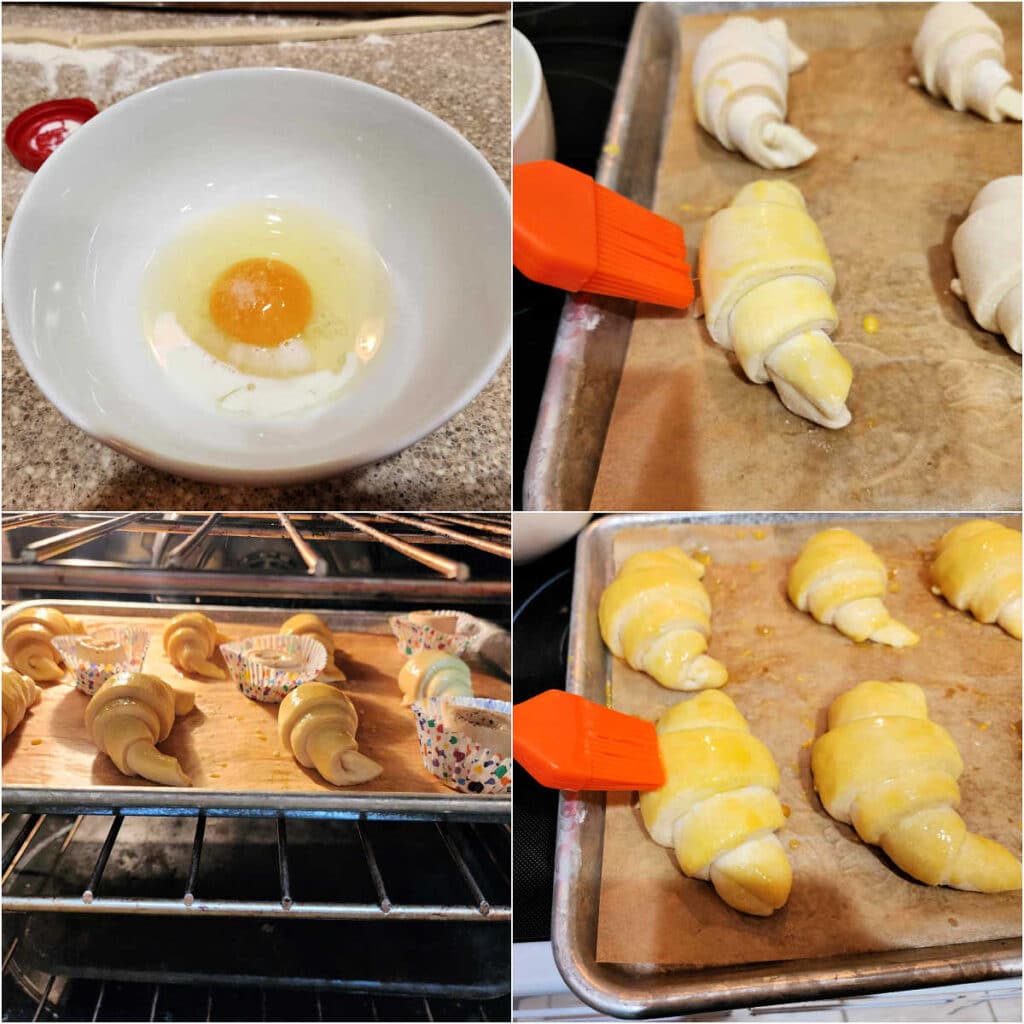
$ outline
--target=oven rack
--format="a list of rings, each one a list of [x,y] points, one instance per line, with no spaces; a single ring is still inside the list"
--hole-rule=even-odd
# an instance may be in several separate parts
[[[51,974],[31,997],[20,992],[10,997],[4,994],[5,1020],[18,1021],[60,1020],[99,1021],[226,1021],[230,1020],[277,1021],[289,1020],[324,1021],[498,1021],[508,1020],[510,1013],[508,999],[469,1000],[439,996],[401,997],[339,994],[315,988],[311,991],[282,989],[206,987],[197,991],[197,986],[154,983],[127,983],[61,978]],[[77,1010],[74,1016],[57,1017],[47,1007],[53,994],[62,995],[66,989]],[[239,1002],[254,1011],[250,1017],[239,1016]],[[11,1013],[11,1005],[20,995],[25,1002]],[[15,949],[9,948],[4,955],[5,968]]]
[[[4,576],[7,587],[109,592],[145,588],[161,592],[249,596],[273,588],[284,598],[334,595],[373,596],[385,593],[408,600],[491,600],[511,595],[505,565],[511,557],[511,523],[507,516],[477,513],[442,514],[256,513],[132,513],[120,514],[51,512],[7,516],[2,519]],[[251,538],[290,542],[306,570],[304,574],[239,573],[202,568],[203,553],[219,538]],[[336,574],[317,546],[339,542],[360,543],[389,549],[402,557],[410,573],[366,576]],[[85,545],[116,532],[157,534],[152,565],[142,566],[89,558],[65,557]],[[471,569],[469,555],[501,566],[497,580]],[[44,536],[30,540],[21,531],[45,529]]]
[[[153,915],[162,917],[182,915],[365,921],[372,920],[408,921],[413,920],[510,922],[512,908],[507,904],[493,905],[487,898],[470,864],[467,846],[471,841],[507,884],[511,828],[507,824],[497,828],[505,855],[503,859],[475,824],[459,825],[449,821],[432,823],[462,883],[467,900],[463,903],[394,901],[390,898],[364,818],[351,821],[376,898],[373,902],[330,902],[295,899],[287,835],[287,820],[283,815],[276,818],[276,850],[279,893],[277,900],[248,900],[205,898],[197,884],[202,858],[208,815],[200,810],[196,815],[186,886],[179,899],[152,897],[107,897],[100,891],[104,874],[126,817],[115,812],[85,887],[79,894],[10,896],[7,892],[17,877],[18,865],[32,847],[49,816],[42,813],[28,813],[3,852],[3,894],[0,905],[3,912],[44,912]],[[56,872],[86,816],[80,813],[68,827],[58,854],[43,881],[35,880],[35,888],[56,884]],[[10,811],[2,817],[6,824]]]

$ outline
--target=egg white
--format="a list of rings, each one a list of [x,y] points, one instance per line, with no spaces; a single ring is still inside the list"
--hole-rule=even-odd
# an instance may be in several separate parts
[[[320,213],[277,201],[245,204],[204,218],[158,252],[145,270],[142,298],[143,330],[156,361],[183,395],[226,414],[268,418],[302,412],[337,398],[356,376],[360,366],[374,358],[384,338],[391,291],[384,262],[369,245]],[[300,333],[277,346],[252,346],[221,332],[209,314],[209,295],[214,281],[229,265],[250,258],[274,258],[290,264],[306,279],[313,297],[312,317]]]

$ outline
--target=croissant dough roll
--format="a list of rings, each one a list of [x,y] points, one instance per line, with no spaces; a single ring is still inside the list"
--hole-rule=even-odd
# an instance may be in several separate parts
[[[956,810],[961,800],[957,781],[963,769],[961,757],[948,731],[928,719],[926,700],[922,689],[913,683],[865,681],[837,698],[829,708],[828,731],[815,741],[812,751],[813,782],[829,815],[854,827],[863,841],[880,846],[898,867],[921,882],[972,891],[993,892],[1021,889],[1021,865],[1001,844],[969,832]]]
[[[739,150],[749,160],[768,170],[798,166],[815,154],[817,147],[786,121],[789,75],[807,66],[808,56],[789,39],[785,23],[778,18],[760,22],[748,17],[731,17],[703,40],[695,56],[692,73],[695,112],[700,125],[730,151]]]
[[[209,660],[217,648],[218,638],[217,628],[210,618],[199,612],[186,612],[173,617],[165,628],[163,635],[163,649],[173,665],[183,671],[208,678],[225,679],[227,674]]]
[[[711,603],[703,584],[704,566],[677,547],[669,547],[661,550],[637,553],[626,559],[615,578],[602,594],[599,606],[599,623],[604,642],[616,657],[623,658],[634,670],[645,672],[667,689],[692,690],[720,687],[726,683],[728,676],[724,665],[706,654],[711,628]]]
[[[3,649],[14,669],[38,682],[48,682],[61,679],[65,671],[62,658],[51,642],[53,637],[84,632],[80,620],[64,616],[59,610],[49,607],[33,607],[16,614],[4,625],[3,638]]]
[[[817,622],[833,626],[845,635],[858,642],[868,640],[894,647],[914,646],[919,640],[918,636],[890,615],[882,600],[887,588],[887,576],[884,563],[867,543],[849,530],[834,528],[820,532],[806,542],[790,572],[788,587],[789,600],[801,611],[810,613]]]
[[[360,752],[355,737],[358,725],[358,715],[350,699],[341,691],[325,683],[309,682],[295,688],[281,702],[278,714],[278,729],[281,742],[303,767],[314,768],[326,780],[337,786],[355,785],[375,779],[383,770],[380,765]]]
[[[4,739],[20,725],[30,707],[38,700],[39,690],[34,680],[5,665],[2,671],[2,735]]]
[[[1019,640],[1022,636],[1022,568],[1022,537],[1020,531],[983,519],[975,519],[952,528],[941,538],[931,569],[934,593],[939,593],[958,610],[969,610],[976,619],[984,623],[997,623],[1009,634]]]
[[[778,769],[770,751],[750,733],[749,725],[730,698],[720,691],[707,691],[668,710],[657,722],[659,750],[666,774],[666,784],[657,790],[640,794],[639,803],[645,826],[655,842],[674,849],[678,863],[686,876],[711,881],[720,897],[731,906],[750,915],[767,916],[786,904],[793,876],[786,854],[775,832],[785,824],[785,815],[777,795],[780,781]]]
[[[122,773],[129,776],[139,776],[164,785],[175,786],[190,786],[191,782],[174,757],[160,752],[155,746],[169,737],[176,715],[186,715],[194,706],[194,695],[175,690],[158,677],[142,673],[123,672],[114,676],[101,686],[89,701],[85,714],[86,727],[95,745],[110,758]]]
[[[992,122],[999,122],[1005,119],[1022,120],[1022,97],[1020,91],[1013,88],[1011,74],[1006,70],[1002,30],[985,12],[971,3],[946,1],[935,4],[926,14],[913,44],[914,60],[921,76],[920,81],[931,95],[945,98],[954,109],[961,112],[970,109]]]
[[[706,224],[699,251],[699,273],[706,324],[713,341],[727,349],[734,350],[746,376],[755,383],[772,383],[784,405],[799,416],[834,430],[843,427],[852,420],[846,402],[852,381],[852,369],[830,340],[839,320],[831,298],[836,282],[834,269],[819,228],[808,214],[799,189],[785,181],[758,181],[741,188],[730,205],[712,216]]]
[[[288,635],[309,635],[315,638],[325,647],[327,658],[325,666],[318,676],[321,680],[338,682],[347,680],[344,672],[335,665],[335,656],[336,648],[333,634],[325,622],[317,615],[310,613],[300,613],[291,617],[281,626],[280,633]]]
[[[402,705],[409,705],[421,698],[460,697],[473,697],[471,674],[467,665],[457,657],[437,650],[423,650],[416,653],[404,665],[398,677],[399,686],[403,694]]]
[[[976,322],[985,330],[1002,334],[1013,351],[1020,354],[1022,350],[1022,191],[1023,178],[1018,175],[994,179],[979,191],[972,202],[967,217],[954,232],[952,250],[958,276],[951,283],[952,292],[967,303]]]

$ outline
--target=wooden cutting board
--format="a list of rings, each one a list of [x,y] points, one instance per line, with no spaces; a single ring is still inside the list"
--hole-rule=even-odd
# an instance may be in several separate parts
[[[769,12],[784,18],[793,39],[810,53],[809,67],[790,78],[788,119],[820,147],[809,163],[790,171],[765,171],[723,148],[694,121],[690,75],[695,49],[724,15],[681,18],[681,67],[657,183],[655,211],[683,225],[694,266],[703,224],[747,182],[778,177],[799,186],[826,240],[836,271],[839,327],[833,338],[855,370],[849,403],[854,422],[839,432],[812,425],[784,409],[771,386],[749,383],[732,355],[712,342],[702,319],[641,306],[636,317],[592,501],[593,509],[963,510],[1020,508],[1021,448],[1021,359],[998,337],[981,330],[948,288],[954,275],[950,241],[978,189],[994,177],[1021,173],[1021,126],[959,113],[906,82],[913,69],[911,46],[927,5],[901,3],[791,8]],[[1009,69],[1021,83],[1021,5],[981,5],[1004,29]],[[880,329],[872,336],[861,327],[866,316],[877,317]]]
[[[793,889],[787,906],[769,918],[749,917],[726,906],[708,883],[683,877],[671,850],[657,845],[645,832],[633,794],[609,794],[606,807],[597,944],[598,960],[615,963],[705,966],[797,959],[1014,937],[1021,935],[1021,893],[979,894],[922,885],[902,875],[877,848],[861,843],[852,829],[829,818],[816,796],[810,772],[810,745],[825,729],[827,708],[837,695],[867,679],[912,681],[924,688],[931,718],[950,732],[964,760],[961,812],[970,828],[1002,843],[1021,856],[1021,644],[994,625],[982,625],[931,593],[928,572],[935,541],[959,519],[885,519],[843,524],[872,544],[887,565],[891,580],[886,602],[891,613],[921,636],[918,646],[901,650],[855,642],[797,610],[786,600],[787,573],[805,540],[827,524],[811,522],[747,528],[715,525],[625,529],[615,536],[615,565],[633,552],[677,543],[689,552],[704,550],[711,559],[705,578],[713,609],[710,651],[731,673],[725,690],[775,757],[781,773],[781,799],[790,816],[779,834],[793,867]],[[611,693],[615,708],[651,719],[687,695],[671,692],[612,658]],[[1002,520],[1019,529],[1019,518]]]
[[[314,770],[302,768],[279,742],[276,723],[279,705],[248,700],[233,681],[202,680],[182,674],[170,664],[163,652],[161,638],[167,618],[120,616],[83,616],[86,631],[106,625],[139,625],[151,630],[152,638],[143,669],[196,694],[196,709],[177,720],[170,736],[159,749],[178,758],[196,788],[226,792],[300,792],[433,793],[450,797],[456,795],[424,769],[419,753],[414,716],[400,701],[397,677],[405,660],[391,635],[336,632],[337,663],[349,679],[342,687],[355,704],[360,721],[357,737],[361,751],[381,764],[385,770],[376,780],[342,790],[327,783]],[[156,784],[122,775],[107,756],[99,753],[87,735],[83,717],[89,697],[66,682],[41,687],[41,698],[18,729],[3,743],[3,783],[8,786],[29,785],[60,789]],[[479,696],[509,701],[511,687],[496,678],[473,671],[474,692]],[[266,626],[236,623],[218,615],[217,626],[233,640],[270,632]],[[213,661],[224,665],[219,651]]]

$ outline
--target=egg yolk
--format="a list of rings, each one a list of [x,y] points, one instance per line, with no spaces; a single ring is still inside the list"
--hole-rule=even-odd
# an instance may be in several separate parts
[[[210,315],[217,327],[227,335],[252,346],[273,347],[299,334],[309,321],[312,311],[312,295],[308,283],[294,267],[282,261],[266,258],[255,258],[237,262],[225,270],[216,280],[211,291],[209,306]]]

